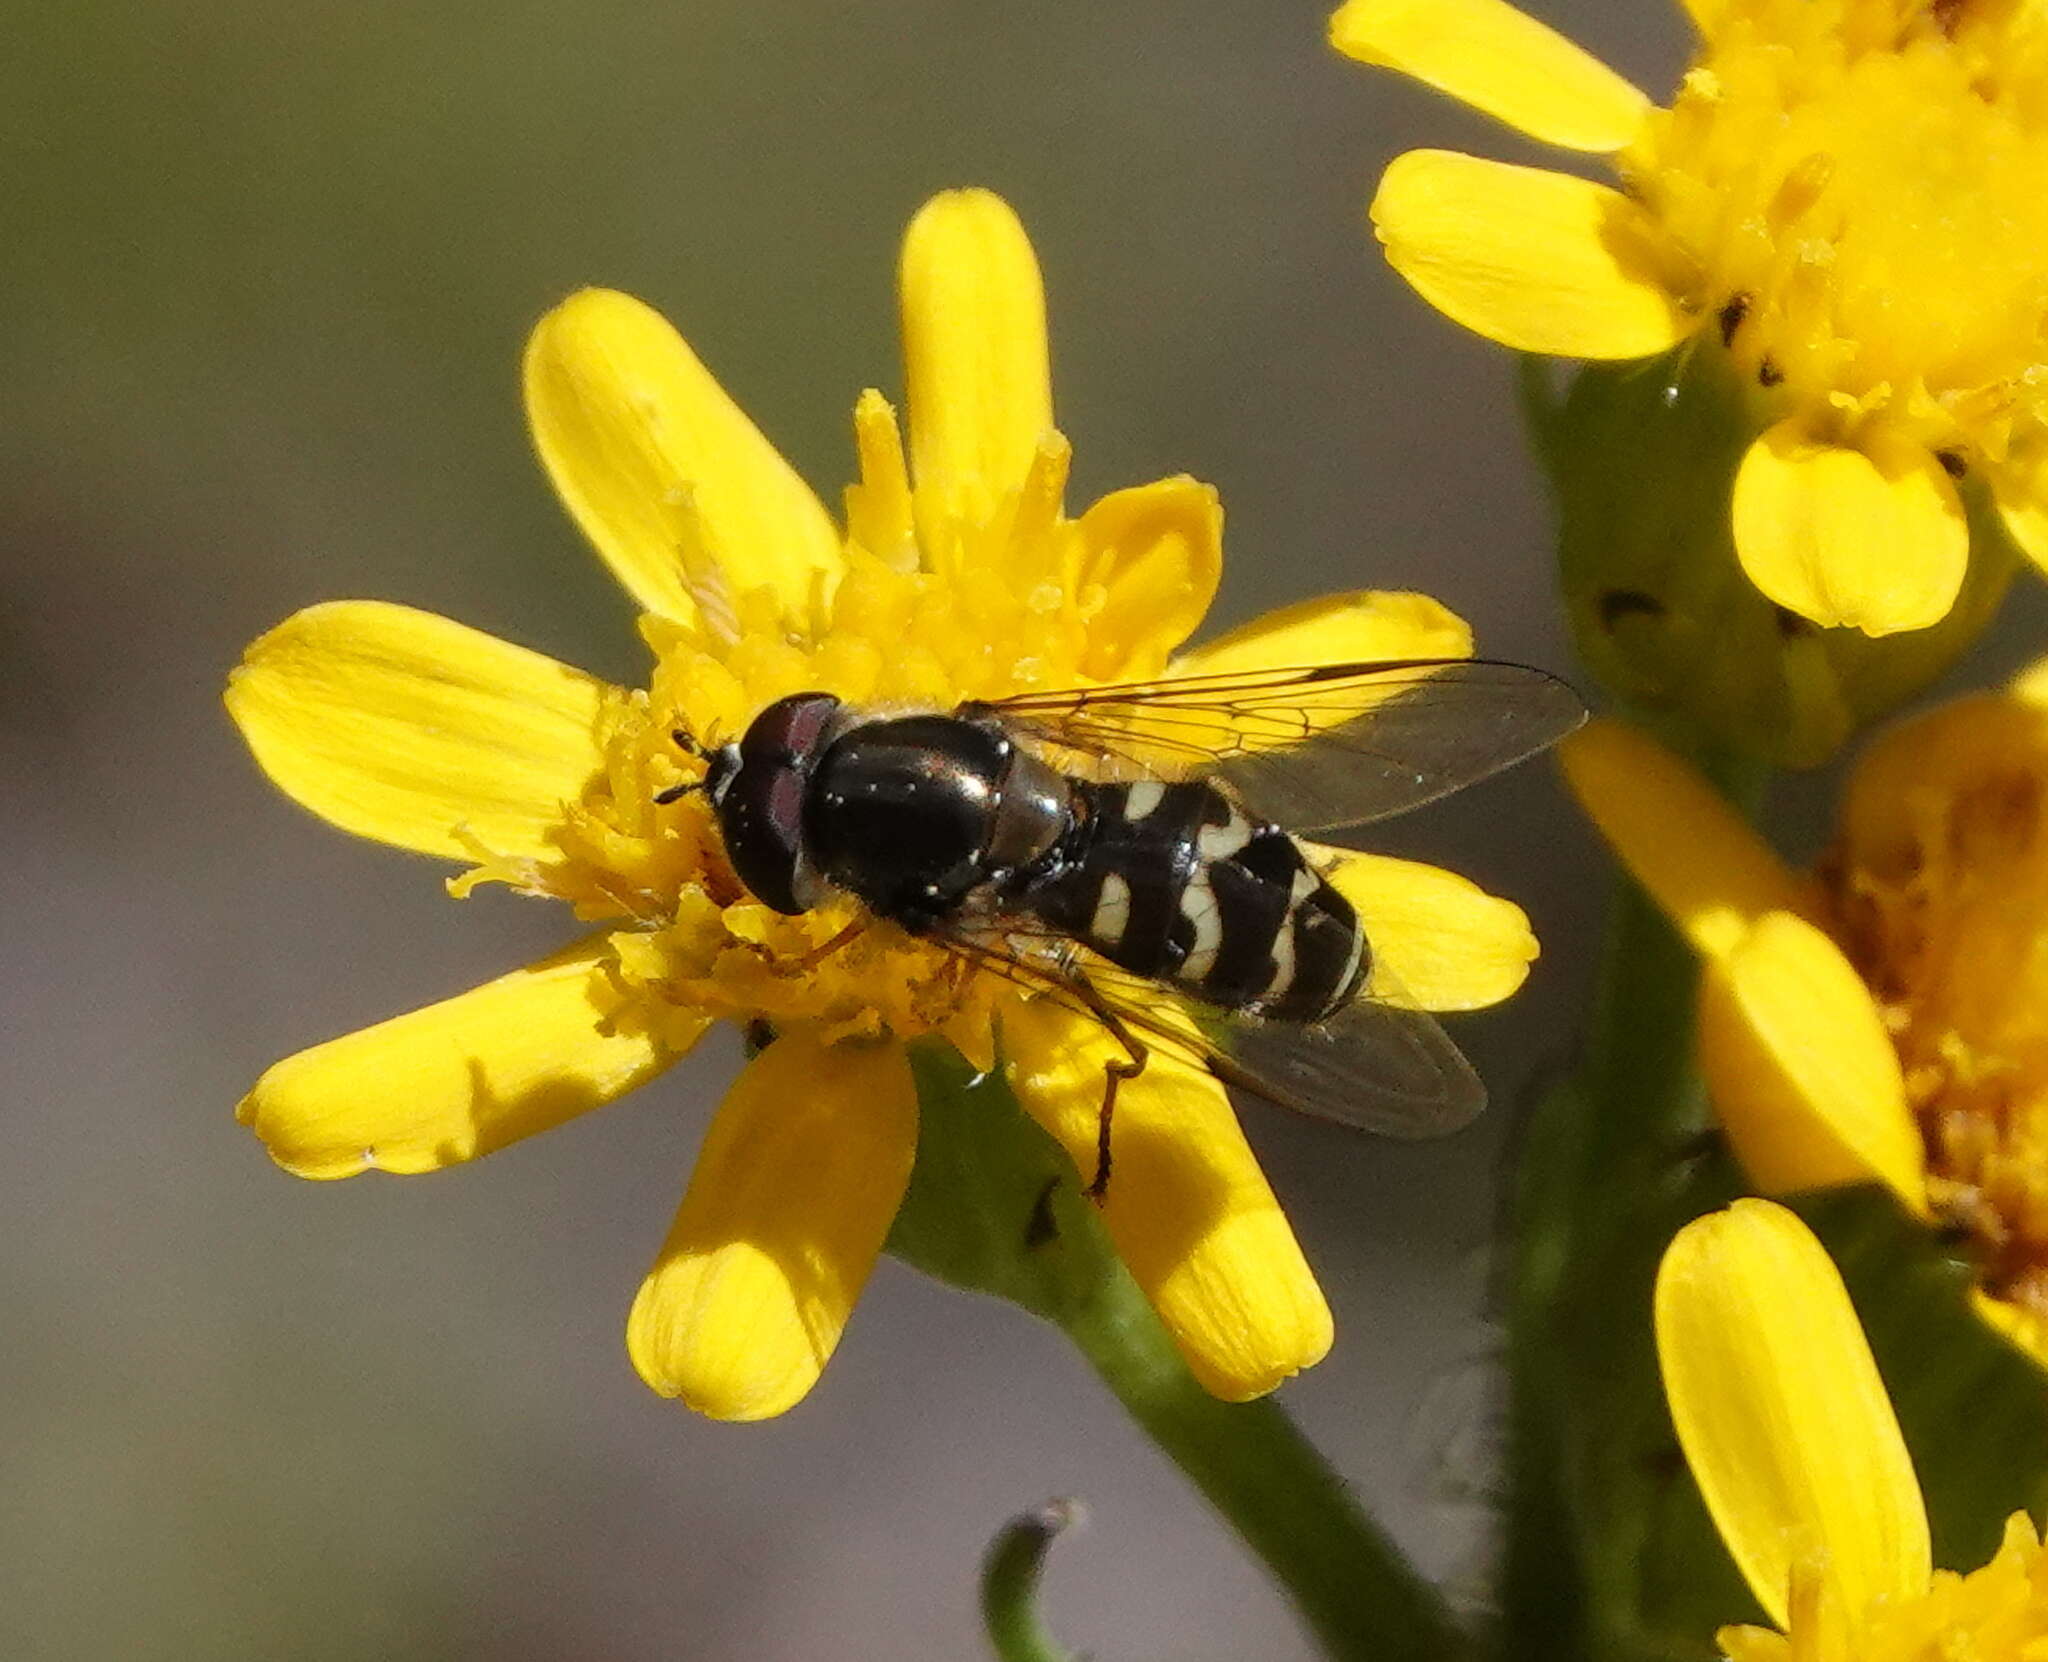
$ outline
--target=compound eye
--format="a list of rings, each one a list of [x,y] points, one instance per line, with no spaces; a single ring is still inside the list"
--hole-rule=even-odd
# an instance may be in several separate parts
[[[804,777],[793,765],[748,763],[735,772],[718,800],[718,813],[727,852],[740,879],[757,898],[780,913],[796,914],[809,908],[800,878]]]

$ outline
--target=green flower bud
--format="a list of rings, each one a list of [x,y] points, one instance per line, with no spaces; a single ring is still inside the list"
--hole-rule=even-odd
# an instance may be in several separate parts
[[[1964,652],[1994,616],[2019,558],[1978,480],[1966,477],[1960,486],[1972,537],[1968,574],[1954,607],[1931,628],[1872,637],[1856,629],[1822,627],[1775,604],[1755,588],[1737,562],[1729,507],[1737,468],[1764,424],[1724,354],[1685,347],[1645,362],[1585,365],[1559,400],[1539,359],[1524,360],[1524,411],[1557,502],[1561,586],[1579,655],[1605,690],[1681,744],[1731,747],[1782,766],[1811,767],[1826,761],[1851,734],[1918,694]]]

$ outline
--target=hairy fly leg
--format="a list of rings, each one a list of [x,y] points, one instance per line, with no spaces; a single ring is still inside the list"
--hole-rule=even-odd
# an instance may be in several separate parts
[[[1115,1102],[1121,1085],[1142,1075],[1148,1063],[1150,1051],[1084,973],[1075,977],[1074,985],[1089,1010],[1126,1052],[1124,1058],[1112,1058],[1104,1063],[1105,1089],[1099,1110],[1096,1170],[1084,1193],[1099,1206],[1105,1198],[1111,1170],[1111,1142]]]

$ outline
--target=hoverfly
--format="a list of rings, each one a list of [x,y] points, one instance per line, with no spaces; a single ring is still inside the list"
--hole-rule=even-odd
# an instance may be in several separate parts
[[[1355,911],[1293,834],[1365,824],[1436,799],[1542,750],[1584,719],[1580,698],[1560,679],[1517,664],[1462,659],[1362,662],[1168,679],[966,702],[945,713],[866,715],[826,692],[797,692],[765,707],[737,741],[707,750],[685,731],[675,741],[708,763],[704,778],[664,791],[658,801],[705,791],[736,874],[757,899],[784,914],[808,911],[834,890],[853,895],[869,913],[1099,1019],[1125,1052],[1106,1064],[1094,1198],[1105,1193],[1116,1090],[1145,1069],[1151,1039],[1196,1057],[1224,1081],[1317,1117],[1402,1138],[1442,1134],[1464,1125],[1485,1104],[1482,1084],[1430,1015],[1370,996],[1373,951]]]

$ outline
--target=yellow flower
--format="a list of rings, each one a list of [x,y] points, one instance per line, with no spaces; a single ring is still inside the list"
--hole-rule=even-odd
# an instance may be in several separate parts
[[[1970,539],[1954,475],[1974,474],[1987,484],[2010,534],[2038,562],[2048,562],[2048,193],[2048,14],[2026,0],[1685,0],[1700,39],[1694,62],[1665,108],[1505,0],[1348,0],[1332,19],[1332,42],[1351,57],[1403,71],[1551,145],[1610,157],[1623,187],[1441,150],[1411,151],[1389,165],[1371,210],[1390,263],[1433,305],[1470,329],[1524,351],[1612,361],[1644,357],[1685,342],[1727,356],[1751,388],[1755,436],[1734,480],[1731,514],[1738,553],[1749,578],[1773,601],[1810,620],[1879,634],[1928,627],[1946,614],[1963,584]]]
[[[911,225],[900,266],[910,443],[879,393],[864,393],[853,414],[860,469],[840,527],[660,316],[617,292],[582,291],[539,323],[525,357],[527,409],[540,456],[568,509],[638,604],[654,662],[646,690],[625,690],[444,619],[376,601],[316,605],[254,642],[232,679],[227,703],[262,768],[291,797],[349,831],[471,865],[452,892],[491,880],[568,902],[595,930],[562,952],[457,997],[300,1053],[266,1072],[239,1110],[282,1166],[307,1177],[436,1170],[562,1122],[656,1076],[720,1019],[773,1035],[719,1108],[674,1225],[631,1310],[628,1350],[649,1385],[718,1418],[759,1418],[790,1408],[818,1378],[882,1245],[913,1165],[918,1113],[905,1042],[936,1034],[984,1069],[1001,1053],[1019,1101],[1092,1173],[1096,1110],[1111,1041],[1090,1023],[879,922],[846,939],[850,901],[791,918],[755,902],[733,876],[702,795],[656,801],[695,769],[670,733],[733,737],[773,698],[817,688],[859,704],[938,708],[1036,687],[1327,659],[1466,655],[1471,639],[1461,621],[1420,595],[1357,593],[1297,606],[1177,658],[1219,581],[1221,512],[1213,490],[1184,476],[1110,494],[1073,519],[1062,508],[1069,446],[1053,427],[1042,289],[1030,243],[1005,203],[975,190],[936,197]],[[1331,1338],[1328,1309],[1213,1077],[1158,1054],[1119,1097],[1107,1230],[1203,1384],[1226,1398],[1253,1397],[1322,1356]],[[1388,858],[1343,854],[1336,875],[1359,906],[1379,959],[1429,1009],[1476,1008],[1513,991],[1535,951],[1521,912],[1445,872]]]
[[[1747,1200],[1685,1226],[1666,1251],[1655,1292],[1656,1336],[1667,1396],[1681,1444],[1721,1536],[1778,1632],[1747,1626],[1723,1628],[1716,1639],[1730,1662],[2030,1662],[2048,1651],[2048,1559],[2027,1513],[2015,1513],[1991,1562],[1967,1574],[1933,1570],[1926,1508],[1899,1426],[1841,1279],[1819,1243],[1793,1214],[1767,1201]]]
[[[2048,665],[1999,692],[1963,698],[1884,732],[1860,759],[1846,794],[1837,841],[1813,875],[1794,873],[1689,767],[1630,727],[1600,720],[1566,742],[1562,758],[1572,787],[1624,862],[1688,936],[1705,961],[1699,1008],[1699,1061],[1718,1116],[1751,1177],[1769,1193],[1879,1180],[1917,1214],[1948,1219],[1975,1243],[1981,1313],[2048,1365]]]

